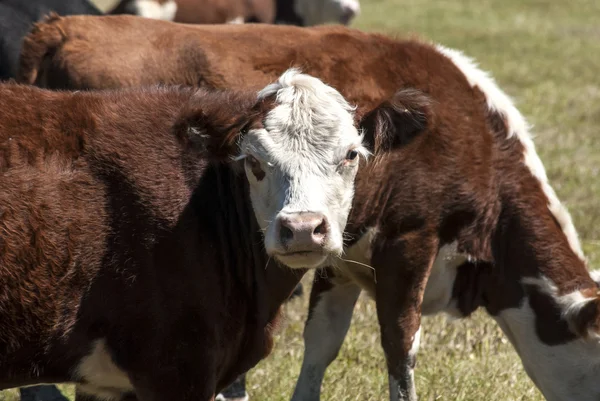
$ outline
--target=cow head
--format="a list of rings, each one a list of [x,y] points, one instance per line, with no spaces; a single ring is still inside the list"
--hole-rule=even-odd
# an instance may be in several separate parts
[[[197,112],[189,123],[188,131],[205,149],[207,154],[223,161],[237,160],[242,166],[248,182],[253,209],[258,222],[264,232],[265,246],[268,254],[289,267],[296,268],[316,268],[332,257],[338,257],[343,251],[343,234],[353,199],[355,178],[361,157],[369,154],[362,144],[362,136],[354,125],[353,109],[336,90],[315,78],[291,69],[286,72],[274,83],[262,89],[254,99],[255,105],[249,108],[239,99],[230,100],[227,108],[207,105],[199,116]]]
[[[358,0],[294,0],[294,11],[302,21],[304,26],[310,26],[328,23],[338,23],[348,25],[360,11],[360,5]]]

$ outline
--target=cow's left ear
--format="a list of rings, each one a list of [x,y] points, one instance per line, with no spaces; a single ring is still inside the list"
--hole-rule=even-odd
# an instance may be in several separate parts
[[[429,96],[417,89],[401,89],[393,97],[385,101],[364,116],[360,122],[360,126],[364,129],[366,145],[373,154],[388,151],[408,143],[421,132],[430,127],[433,119],[432,102]]]
[[[187,142],[205,157],[211,160],[226,162],[239,154],[239,144],[242,136],[250,125],[256,120],[260,112],[255,93],[219,92],[209,92],[199,91],[190,100],[180,115],[176,124],[177,130],[183,138]]]

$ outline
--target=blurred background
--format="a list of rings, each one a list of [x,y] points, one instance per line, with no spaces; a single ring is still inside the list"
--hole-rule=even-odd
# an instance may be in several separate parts
[[[572,214],[592,268],[600,268],[600,0],[557,1],[549,0],[361,0],[361,13],[352,24],[353,28],[382,32],[398,37],[413,35],[459,49],[476,59],[482,68],[490,72],[533,126],[536,146],[547,169],[551,183]],[[480,311],[468,320],[452,321],[443,316],[424,319],[422,343],[415,375],[421,401],[441,400],[470,401],[495,400],[544,400],[525,373],[515,352],[492,320]],[[379,400],[387,398],[387,375],[380,342],[374,302],[362,296],[356,308],[350,331],[338,358],[330,367],[323,386],[323,400]],[[300,368],[303,347],[302,330],[305,321],[312,274],[305,278],[305,295],[285,305],[285,318],[276,339],[274,353],[248,375],[248,391],[252,399],[258,401],[288,401]],[[18,401],[18,391],[0,392],[0,400]],[[115,5],[115,0],[93,0],[101,9],[106,10]],[[73,396],[71,386],[60,386],[66,395]]]

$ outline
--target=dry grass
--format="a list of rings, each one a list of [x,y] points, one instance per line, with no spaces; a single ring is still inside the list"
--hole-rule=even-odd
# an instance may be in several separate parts
[[[491,71],[499,83],[516,101],[520,109],[534,126],[537,146],[555,188],[572,213],[592,266],[600,266],[600,210],[596,205],[600,190],[598,175],[600,164],[600,77],[600,3],[596,0],[441,0],[362,0],[363,13],[356,23],[356,27],[402,35],[415,32],[421,36],[464,51],[478,60],[484,69]],[[480,313],[468,320],[449,322],[442,316],[425,319],[423,338],[416,375],[420,400],[436,400],[477,401],[488,400],[543,400],[525,374],[515,353],[491,319]],[[380,345],[374,303],[362,297],[357,306],[350,332],[337,360],[331,365],[324,383],[324,400],[381,400],[387,397],[387,375]],[[303,347],[301,333],[306,314],[306,297],[286,305],[287,319],[278,335],[274,352],[251,372],[248,379],[250,392],[254,400],[289,400],[300,366]],[[0,393],[0,400],[15,400],[15,391]]]

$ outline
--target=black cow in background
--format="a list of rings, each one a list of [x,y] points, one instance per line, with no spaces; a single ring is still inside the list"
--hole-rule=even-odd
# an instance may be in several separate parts
[[[103,13],[90,2],[87,0],[0,0],[0,80],[7,80],[11,78],[15,78],[17,73],[22,40],[29,31],[34,23],[52,11],[62,15],[102,15]]]

